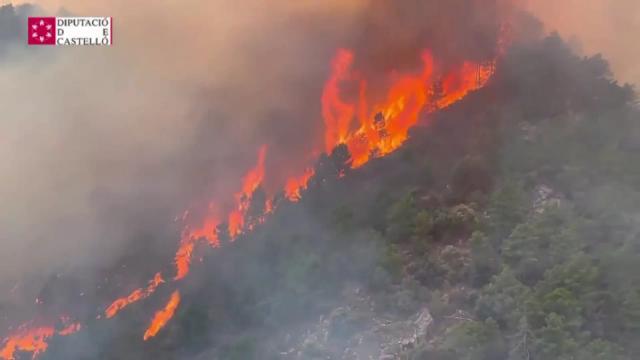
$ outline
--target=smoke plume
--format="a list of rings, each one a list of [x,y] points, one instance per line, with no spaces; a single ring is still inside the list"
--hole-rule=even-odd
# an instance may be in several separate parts
[[[171,221],[195,199],[206,199],[235,188],[240,175],[252,164],[259,144],[273,142],[277,134],[280,148],[302,147],[301,138],[308,138],[320,119],[300,116],[320,113],[304,107],[320,106],[312,99],[314,79],[320,79],[327,70],[321,64],[330,56],[328,43],[346,24],[351,5],[336,1],[316,6],[309,1],[285,7],[283,2],[260,2],[198,1],[178,4],[166,1],[143,6],[126,1],[97,3],[72,2],[40,4],[42,8],[28,8],[33,15],[55,14],[62,6],[73,14],[115,17],[113,48],[37,49],[24,46],[26,7],[3,7],[0,61],[0,98],[3,104],[2,139],[0,143],[0,198],[3,204],[0,220],[2,292],[15,302],[32,301],[40,290],[33,277],[44,279],[52,274],[80,267],[95,269],[106,267],[129,250],[130,244],[147,236],[156,239],[150,253],[157,247],[174,251],[178,239]],[[307,42],[308,37],[320,40],[316,43]]]
[[[173,258],[180,235],[180,224],[171,221],[187,209],[205,209],[211,200],[232,201],[242,177],[257,161],[258,148],[269,149],[264,167],[270,170],[262,185],[270,194],[283,188],[284,181],[309,165],[324,147],[321,95],[336,52],[343,47],[353,52],[358,75],[368,79],[373,97],[385,95],[384,78],[387,74],[420,72],[423,49],[431,49],[441,71],[467,60],[480,63],[494,58],[505,21],[514,14],[513,1],[456,0],[442,1],[327,0],[271,1],[194,0],[180,3],[164,0],[144,4],[128,1],[41,0],[35,6],[19,7],[7,6],[0,9],[0,98],[3,113],[0,129],[0,247],[0,305],[8,304],[25,312],[12,314],[17,320],[31,317],[29,306],[46,290],[51,278],[73,273],[91,292],[113,268],[134,265],[126,281],[139,287]],[[593,0],[583,2],[533,1],[528,7],[543,17],[549,30],[557,29],[565,36],[577,35],[586,53],[601,51],[612,59],[615,71],[624,81],[640,81],[639,56],[630,38],[639,31],[638,5],[629,0],[606,3]],[[38,48],[25,46],[25,16],[59,13],[114,17],[114,45],[109,48]],[[65,303],[70,295],[50,290],[48,299]],[[0,325],[17,323],[16,319],[0,319]],[[130,284],[122,282],[113,285],[131,288]],[[127,256],[135,261],[120,263]]]
[[[549,31],[558,31],[563,36],[572,40],[576,48],[586,54],[602,53],[611,63],[615,75],[620,80],[636,84],[640,84],[640,49],[637,45],[637,35],[640,31],[640,2],[633,0],[565,0],[561,1],[547,0],[529,0],[528,5],[530,9],[544,21]]]
[[[266,166],[278,175],[265,179],[266,190],[282,188],[282,181],[308,161],[314,150],[322,147],[320,96],[335,50],[346,45],[355,49],[357,59],[367,59],[357,66],[372,74],[417,68],[420,49],[429,47],[443,60],[483,59],[494,50],[500,19],[508,7],[503,4],[485,6],[483,1],[458,0],[443,8],[435,2],[424,2],[417,12],[415,1],[395,6],[383,1],[227,1],[154,2],[142,5],[128,1],[90,2],[69,0],[38,2],[35,15],[60,13],[114,17],[114,46],[107,48],[57,48],[39,49],[24,47],[23,34],[14,35],[0,66],[0,97],[3,101],[3,140],[0,146],[0,195],[3,205],[0,233],[3,249],[0,259],[3,289],[13,289],[20,279],[36,276],[44,279],[52,274],[80,267],[88,268],[87,276],[131,251],[131,244],[151,237],[150,254],[175,251],[177,230],[170,221],[188,206],[230,193],[236,189],[240,175],[254,163],[257,149],[264,143],[270,151]],[[31,301],[40,289],[32,284],[33,289],[17,291]],[[11,21],[24,22],[25,15],[16,10]]]

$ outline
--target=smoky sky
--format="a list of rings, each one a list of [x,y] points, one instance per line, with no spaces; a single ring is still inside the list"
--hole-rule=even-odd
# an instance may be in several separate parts
[[[176,251],[180,228],[172,220],[186,208],[206,204],[213,199],[230,202],[232,193],[239,190],[241,175],[254,164],[258,148],[265,143],[269,148],[268,166],[285,176],[311,159],[304,155],[320,139],[319,94],[335,47],[359,5],[334,1],[319,3],[308,1],[298,3],[210,1],[136,3],[123,0],[105,3],[71,1],[60,3],[40,2],[33,15],[48,15],[63,12],[80,15],[114,16],[114,46],[107,48],[40,48],[24,46],[26,7],[4,7],[0,24],[0,102],[2,106],[0,153],[0,244],[0,300],[12,303],[32,303],[51,274],[75,272],[90,278],[132,250],[141,239],[152,238],[150,254],[157,248]],[[273,187],[280,186],[278,176],[269,180]]]
[[[529,0],[527,5],[531,11],[542,19],[548,31],[558,31],[563,37],[570,39],[575,49],[586,55],[601,53],[611,62],[612,68],[618,80],[640,85],[640,49],[637,38],[640,33],[640,2],[634,0]]]
[[[167,3],[152,7],[123,2],[96,9],[116,18],[114,39],[118,44],[108,49],[93,48],[39,49],[22,46],[24,17],[19,8],[4,10],[2,21],[2,52],[0,60],[0,100],[2,107],[0,154],[0,198],[3,205],[0,211],[0,266],[2,294],[11,301],[24,301],[22,297],[8,291],[24,280],[30,285],[17,287],[31,303],[39,291],[36,279],[46,279],[51,273],[106,266],[127,252],[131,243],[144,235],[164,239],[166,234],[175,234],[173,242],[157,241],[156,246],[176,247],[178,231],[172,219],[193,201],[237,190],[239,175],[252,165],[259,143],[267,140],[271,119],[289,111],[284,100],[288,85],[285,81],[278,83],[285,66],[304,62],[299,57],[288,65],[282,51],[274,53],[262,63],[246,64],[250,39],[243,39],[254,25],[248,18],[260,18],[238,5],[241,16],[215,15],[213,4],[206,3],[210,18],[194,15],[204,10],[205,2],[178,5]],[[73,13],[82,14],[85,9],[70,2],[64,6]],[[265,32],[273,32],[281,24],[266,25]],[[43,4],[42,12],[55,13],[57,9],[47,9],[48,4]],[[271,77],[267,87],[260,76]],[[267,103],[283,104],[267,109]],[[287,68],[295,75],[294,65]]]
[[[266,190],[274,191],[281,187],[283,180],[311,164],[314,149],[322,148],[323,136],[320,95],[336,50],[345,46],[355,50],[357,67],[372,76],[396,70],[414,71],[421,49],[432,48],[443,61],[455,63],[463,59],[482,60],[493,54],[501,23],[512,9],[509,1],[486,2],[478,0],[432,1],[333,0],[325,1],[202,0],[138,2],[121,0],[109,1],[45,0],[36,2],[37,8],[16,8],[0,12],[0,140],[0,294],[6,294],[24,279],[31,285],[0,299],[15,302],[32,298],[38,291],[38,281],[58,272],[86,269],[87,276],[130,252],[133,244],[143,238],[155,239],[150,246],[173,251],[177,245],[179,229],[172,219],[186,208],[204,206],[213,199],[227,202],[238,188],[241,175],[254,164],[259,146],[268,145]],[[37,48],[24,46],[22,28],[28,10],[43,15],[64,12],[84,16],[112,16],[114,20],[114,46],[107,48]]]
[[[453,7],[442,8],[436,0],[418,7],[425,17],[410,15],[417,2],[409,1],[398,6],[380,1],[217,1],[93,2],[71,1],[38,1],[38,13],[51,14],[62,12],[90,16],[112,16],[114,20],[114,45],[109,48],[39,48],[20,46],[23,34],[13,38],[19,44],[6,51],[0,66],[0,98],[2,102],[2,141],[0,145],[1,202],[0,237],[3,248],[0,260],[4,288],[12,288],[20,278],[83,267],[98,268],[127,253],[130,243],[143,236],[159,238],[157,246],[175,248],[179,229],[171,220],[187,207],[205,204],[214,199],[229,199],[232,192],[237,191],[242,174],[253,165],[259,146],[268,145],[266,187],[274,190],[282,186],[282,180],[310,164],[313,150],[323,142],[320,97],[323,84],[329,73],[331,59],[339,47],[354,47],[362,67],[389,72],[390,59],[407,57],[408,62],[398,61],[397,69],[410,69],[414,54],[431,43],[443,55],[460,57],[459,48],[470,48],[463,43],[473,33],[479,43],[468,56],[480,58],[487,49],[481,43],[494,43],[496,14],[463,11],[478,1],[458,0]],[[456,32],[455,19],[467,18],[470,25]],[[24,22],[24,15],[15,10],[12,21]],[[476,31],[491,23],[486,33]],[[438,25],[432,21],[444,17]]]

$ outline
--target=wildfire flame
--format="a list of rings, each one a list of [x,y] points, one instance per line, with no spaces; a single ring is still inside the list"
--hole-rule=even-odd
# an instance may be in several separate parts
[[[384,97],[376,96],[369,89],[370,80],[363,77],[361,73],[353,69],[355,57],[353,50],[341,49],[337,53],[332,63],[330,75],[324,87],[321,99],[323,120],[325,125],[324,144],[326,153],[331,153],[336,146],[345,143],[351,155],[353,168],[361,167],[373,158],[384,156],[396,150],[407,140],[409,129],[418,123],[422,114],[445,108],[464,98],[467,94],[486,85],[494,72],[496,60],[485,63],[464,62],[457,67],[441,71],[429,50],[422,53],[422,70],[412,74],[387,73],[388,89]],[[255,192],[264,181],[267,146],[259,148],[256,165],[242,178],[240,190],[234,194],[232,208],[226,211],[219,205],[225,202],[211,201],[209,213],[198,221],[191,220],[192,212],[186,209],[180,219],[185,223],[174,260],[176,271],[175,281],[183,280],[188,274],[196,244],[201,240],[205,240],[213,247],[220,247],[219,233],[220,219],[226,219],[229,237],[234,240],[240,235],[254,229],[255,225],[264,222],[268,214],[272,213],[277,205],[273,196],[267,196],[262,214],[249,219],[249,212]],[[12,335],[4,341],[4,346],[0,351],[0,360],[14,360],[16,351],[31,352],[34,358],[47,349],[47,340],[54,335],[67,336],[82,329],[79,323],[70,324],[66,323],[66,327],[57,332],[53,327],[34,327],[22,326]],[[112,318],[120,311],[131,304],[151,296],[164,281],[158,272],[145,288],[136,289],[127,296],[116,300],[105,310],[106,318]],[[155,336],[173,316],[180,302],[180,292],[175,290],[165,307],[156,313],[143,337],[145,341]],[[299,201],[310,180],[314,175],[314,168],[309,168],[283,182],[284,197],[293,203]],[[358,90],[356,97],[345,94],[343,90],[347,85]]]
[[[36,358],[40,354],[46,351],[48,347],[47,341],[56,334],[60,336],[67,336],[77,332],[81,329],[80,323],[71,323],[68,318],[62,316],[61,321],[65,326],[62,330],[56,332],[55,326],[39,326],[31,327],[27,324],[20,326],[16,332],[4,340],[3,346],[0,350],[0,359],[7,360],[15,360],[16,352],[27,352],[32,353],[32,358]]]
[[[462,99],[470,92],[485,86],[494,73],[495,61],[484,64],[465,62],[439,78],[435,76],[437,72],[432,54],[426,50],[422,54],[423,70],[417,74],[400,75],[396,73],[389,75],[389,88],[386,98],[381,101],[372,101],[369,97],[366,80],[352,69],[355,57],[351,50],[340,49],[332,62],[332,72],[324,87],[321,100],[325,127],[325,152],[330,153],[338,144],[346,144],[352,157],[352,167],[357,168],[367,163],[371,158],[384,156],[398,149],[407,140],[409,129],[417,124],[423,111],[430,112],[447,107]],[[247,215],[254,193],[263,182],[265,174],[266,145],[259,149],[257,164],[243,177],[241,190],[234,195],[235,204],[227,217],[229,236],[234,239],[247,230],[252,230],[256,224],[264,221],[266,215],[274,211],[273,198],[266,199],[263,215],[248,224]],[[191,230],[189,226],[185,227],[175,259],[177,274],[174,280],[180,280],[188,275],[195,245],[200,238],[205,238],[214,247],[220,246],[216,228],[220,225],[217,215],[205,219],[196,230]],[[300,201],[301,194],[314,174],[314,168],[307,168],[302,175],[286,179],[284,186],[284,195],[290,202]],[[359,90],[358,97],[353,101],[346,100],[341,90],[346,83],[357,83]]]
[[[72,323],[57,333],[62,336],[67,336],[75,333],[81,330],[81,324],[79,323]]]
[[[145,332],[143,337],[144,341],[146,341],[151,338],[157,335],[157,334],[167,323],[173,316],[181,300],[179,291],[175,290],[172,294],[169,301],[164,308],[158,311],[155,315],[150,325]]]
[[[146,288],[140,288],[135,290],[127,296],[116,300],[105,310],[105,314],[107,318],[111,318],[124,308],[131,304],[146,298],[153,294],[159,285],[164,282],[161,273],[156,273],[153,279],[151,280]]]
[[[301,198],[301,191],[306,189],[308,183],[310,179],[314,176],[315,172],[313,168],[307,168],[302,176],[289,178],[286,183],[284,192],[287,199],[293,202],[298,202]]]
[[[181,280],[188,275],[195,246],[200,239],[206,239],[212,247],[219,247],[220,245],[217,229],[220,223],[218,215],[211,215],[205,217],[199,226],[193,228],[188,224],[183,231],[179,248],[175,255],[176,275],[173,280]],[[249,209],[254,192],[259,187],[263,180],[265,171],[264,164],[267,150],[267,146],[262,146],[259,151],[257,164],[254,168],[250,169],[243,178],[243,182],[241,190],[234,195],[235,205],[227,217],[228,221],[228,229],[230,237],[234,239],[244,230],[246,219],[246,214]],[[273,209],[273,203],[271,199],[268,199],[265,204],[265,214],[270,213]],[[209,206],[217,214],[219,208],[214,201]],[[251,229],[253,225],[249,224],[248,228]],[[184,221],[187,216],[183,216]]]
[[[322,99],[323,114],[326,128],[325,137],[325,149],[329,154],[338,144],[346,144],[353,159],[352,167],[357,168],[368,162],[371,158],[384,156],[398,149],[407,139],[409,129],[418,123],[421,112],[430,112],[444,108],[462,99],[470,92],[485,86],[493,74],[495,62],[484,64],[465,62],[460,67],[450,71],[440,81],[435,77],[436,71],[432,54],[425,49],[422,56],[423,68],[421,73],[400,76],[394,73],[389,75],[390,86],[386,98],[381,101],[371,101],[368,92],[368,82],[352,69],[355,58],[352,50],[340,49],[332,63],[332,73],[324,88]],[[357,99],[348,102],[341,90],[345,84],[356,84],[359,90]]]
[[[175,257],[176,273],[174,280],[176,281],[180,280],[184,278],[188,275],[194,248],[195,244],[198,239],[194,237],[189,236],[183,238],[180,243],[180,245]]]
[[[16,351],[21,351],[33,353],[33,358],[47,350],[48,346],[47,340],[55,334],[55,329],[52,327],[36,327],[38,328],[31,329],[19,330],[18,333],[13,335],[5,340],[4,346],[0,351],[0,358],[7,360],[15,360],[15,355]]]
[[[471,62],[464,62],[459,69],[446,75],[442,82],[443,92],[443,96],[437,102],[437,109],[441,109],[449,106],[461,100],[470,92],[476,90],[485,86],[492,76],[495,70],[495,60],[485,64],[479,64]]]
[[[230,238],[235,239],[244,230],[245,224],[245,218],[250,205],[253,194],[263,181],[265,172],[264,165],[267,148],[266,146],[262,146],[259,152],[258,162],[255,168],[251,169],[243,179],[242,190],[235,194],[235,198],[236,204],[235,208],[228,217],[228,227]]]
[[[200,226],[192,229],[188,226],[184,229],[178,250],[175,255],[176,275],[174,278],[175,281],[181,280],[188,275],[194,248],[199,239],[206,239],[212,247],[219,247],[220,245],[217,233],[217,227],[219,223],[216,217],[207,217]]]

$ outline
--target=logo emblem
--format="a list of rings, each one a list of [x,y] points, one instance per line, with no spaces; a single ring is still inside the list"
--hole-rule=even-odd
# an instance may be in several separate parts
[[[28,17],[28,45],[55,45],[56,41],[56,17]]]

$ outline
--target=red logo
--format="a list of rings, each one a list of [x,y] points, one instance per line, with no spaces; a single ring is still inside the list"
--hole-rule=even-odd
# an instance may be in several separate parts
[[[28,45],[55,45],[56,41],[56,17],[28,17]]]

